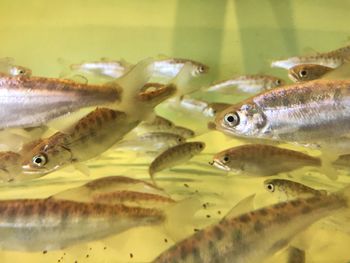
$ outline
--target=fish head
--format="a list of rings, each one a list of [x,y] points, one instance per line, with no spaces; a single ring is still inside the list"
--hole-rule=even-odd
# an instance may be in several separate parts
[[[301,64],[303,65],[298,65],[289,69],[288,74],[289,78],[293,81],[295,82],[299,82],[308,81],[320,78],[321,77],[326,73],[332,69],[328,67],[320,65],[314,64]]]
[[[266,124],[266,118],[264,114],[251,103],[246,104],[234,105],[224,110],[218,114],[215,119],[215,128],[218,130],[230,135],[233,135],[243,137],[259,137],[265,130]]]
[[[275,192],[277,187],[276,188],[276,183],[274,179],[268,179],[264,181],[264,187],[268,192],[273,193]]]
[[[66,146],[60,141],[55,140],[50,137],[37,145],[32,150],[27,153],[24,153],[24,157],[22,163],[22,170],[24,174],[40,174],[44,175],[48,173],[52,172],[64,166],[69,164],[74,161],[70,149]]]
[[[32,75],[32,71],[28,68],[27,68],[20,66],[12,66],[9,71],[10,75],[15,76],[23,76],[30,77]]]
[[[285,85],[285,81],[283,79],[275,77],[270,77],[272,78],[268,81],[270,82],[268,86],[268,89],[279,87]]]
[[[201,152],[205,149],[206,146],[204,142],[196,141],[198,142],[190,142],[192,150],[191,151],[195,154],[197,154]]]
[[[210,164],[222,170],[227,171],[231,171],[240,172],[245,169],[243,169],[243,165],[244,165],[239,155],[233,150],[225,150],[214,155],[213,160]]]
[[[194,77],[206,74],[209,70],[209,66],[196,62],[198,63],[193,63],[192,65],[192,69],[191,73]]]

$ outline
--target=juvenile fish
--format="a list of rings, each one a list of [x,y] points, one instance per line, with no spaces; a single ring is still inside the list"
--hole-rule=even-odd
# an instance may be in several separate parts
[[[180,126],[176,126],[172,128],[171,129],[169,132],[179,135],[187,139],[190,138],[194,137],[195,136],[195,132],[192,130],[185,127]]]
[[[203,151],[205,147],[205,143],[201,142],[188,142],[173,147],[168,149],[155,158],[150,165],[149,169],[149,173],[153,181],[154,178],[154,174],[163,170],[183,163],[189,160],[196,155]]]
[[[313,80],[321,78],[324,75],[329,72],[333,70],[333,68],[315,64],[302,64],[293,67],[288,70],[288,75],[291,80],[295,82],[301,82]]]
[[[312,196],[327,195],[327,191],[325,190],[319,190],[312,188],[300,183],[285,179],[269,179],[264,181],[264,186],[267,191],[271,193],[276,194],[279,198],[280,199],[287,200],[297,198],[303,198]]]
[[[31,199],[9,200],[0,201],[0,231],[1,237],[0,244],[0,248],[9,250],[28,251],[58,250],[76,244],[96,240],[120,233],[133,227],[159,224],[165,221],[165,216],[163,212],[156,209],[151,209],[136,207],[130,207],[118,204],[112,205],[106,205],[98,203],[90,203],[78,202],[48,198],[49,199]]]
[[[338,157],[333,163],[334,166],[342,168],[349,168],[350,166],[350,154],[345,154],[338,156]]]
[[[137,127],[137,130],[151,132],[167,132],[172,128],[175,126],[173,122],[161,116],[157,115],[155,115],[155,117],[150,120],[144,121]]]
[[[23,127],[30,127],[39,126],[53,119],[85,107],[94,106],[111,103],[118,103],[121,98],[121,88],[116,84],[115,86],[107,85],[93,85],[78,83],[69,80],[37,77],[24,78],[20,77],[6,76],[4,75],[0,77],[0,129],[6,128]]]
[[[245,173],[249,175],[262,176],[269,176],[283,172],[287,172],[307,166],[312,166],[317,167],[321,166],[321,161],[319,158],[310,156],[300,152],[268,145],[260,144],[253,144],[249,145],[244,145],[228,149],[218,153],[213,158],[213,162],[209,163],[220,169],[227,171],[233,171]]]
[[[191,66],[191,75],[194,77],[207,73],[209,69],[209,67],[199,62],[187,59],[177,58],[165,58],[163,59],[159,59],[154,61],[150,66],[150,67],[152,71],[152,77],[165,78],[172,78],[178,75],[178,73],[182,70],[186,63],[187,64]]]
[[[214,84],[207,89],[209,92],[214,91],[229,94],[235,94],[238,92],[253,93],[258,93],[284,85],[285,82],[281,79],[273,76],[263,75],[245,75],[222,81],[218,82]]]
[[[140,102],[138,96],[134,102],[137,103],[139,108],[143,113],[138,116],[133,116],[127,113],[105,108],[98,108],[81,119],[65,133],[59,132],[35,145],[32,150],[27,153],[23,153],[23,157],[22,168],[24,173],[31,174],[45,175],[46,174],[73,163],[82,162],[98,156],[110,148],[124,137],[128,133],[138,125],[142,121],[138,117],[156,105],[154,101],[159,102],[159,97],[165,99],[172,94],[166,89],[163,91],[158,91],[154,97],[147,96],[147,100]],[[173,90],[173,86],[169,84],[169,89]]]
[[[215,123],[216,129],[228,134],[233,135],[252,138],[279,140],[307,144],[321,142],[329,139],[329,133],[334,138],[340,137],[350,132],[350,80],[325,80],[321,79],[282,87],[259,94],[224,110],[216,117]]]
[[[4,73],[11,76],[20,76],[29,77],[32,75],[32,71],[28,68],[21,66],[12,64],[14,63],[14,59],[7,57],[5,58],[0,58],[0,72]]]
[[[96,75],[94,76],[109,78],[118,78],[125,74],[127,71],[132,65],[126,62],[127,61],[119,60],[120,61],[114,60],[102,59],[99,61],[92,61],[75,64],[70,65],[69,67],[71,71],[76,71]]]
[[[333,51],[307,56],[298,56],[292,57],[282,60],[273,61],[271,64],[271,67],[278,67],[288,69],[301,64],[316,64],[332,68],[337,68],[345,62],[347,62],[350,56],[350,46],[345,46],[347,47],[340,48]]]
[[[176,262],[181,263],[194,262],[209,263],[214,262],[227,263],[231,262],[252,263],[261,262],[283,248],[299,233],[305,230],[311,225],[319,220],[332,214],[337,211],[349,207],[349,190],[347,189],[342,193],[338,193],[327,195],[322,195],[280,203],[236,216],[226,216],[218,223],[209,226],[197,232],[191,236],[177,243],[162,253],[152,262],[155,263]]]
[[[60,192],[51,197],[52,198],[68,200],[80,202],[92,202],[104,204],[121,204],[129,206],[137,206],[153,208],[160,208],[176,202],[168,196],[163,190],[145,181],[130,178],[122,176],[108,176],[110,177],[105,177],[91,181],[81,186]]]
[[[118,144],[116,148],[125,148],[138,151],[144,150],[147,151],[161,151],[166,149],[180,144],[186,142],[185,138],[179,135],[171,133],[163,132],[152,132],[150,133],[146,133],[139,136],[136,139],[123,141]]]

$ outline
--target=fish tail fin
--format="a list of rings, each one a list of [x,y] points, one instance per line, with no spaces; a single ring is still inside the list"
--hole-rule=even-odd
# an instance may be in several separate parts
[[[201,205],[199,200],[194,197],[190,197],[192,198],[187,198],[176,203],[168,207],[165,211],[166,216],[166,220],[163,227],[164,227],[165,232],[172,240],[177,241],[193,233],[193,224],[195,213],[200,209]]]
[[[136,105],[135,100],[140,91],[142,91],[143,86],[147,83],[151,76],[151,73],[149,67],[153,60],[151,59],[145,59],[134,66],[120,78],[108,84],[112,85],[113,83],[117,86],[118,85],[122,87],[122,98],[120,104],[116,105],[116,109],[123,111],[132,115],[137,115],[142,113],[143,109],[139,109],[141,104]]]
[[[171,81],[177,88],[178,89],[175,95],[176,96],[181,98],[182,97],[195,91],[197,88],[189,83],[192,78],[193,78],[192,73],[192,66],[191,64],[187,62],[173,80]]]

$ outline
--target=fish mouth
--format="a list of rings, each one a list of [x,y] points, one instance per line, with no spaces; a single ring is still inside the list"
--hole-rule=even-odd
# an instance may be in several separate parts
[[[297,73],[293,72],[289,73],[288,72],[288,76],[292,81],[296,82],[300,82],[299,81]]]
[[[210,162],[209,163],[209,164],[218,168],[225,171],[229,171],[231,170],[230,168],[219,161],[215,160],[214,160]]]

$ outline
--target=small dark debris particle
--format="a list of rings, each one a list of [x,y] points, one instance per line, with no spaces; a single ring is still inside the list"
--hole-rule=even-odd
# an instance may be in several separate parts
[[[65,256],[66,254],[67,253],[62,254]]]
[[[90,246],[89,250],[91,251],[92,249]]]
[[[75,259],[74,263],[78,263],[77,259],[76,261]]]
[[[197,190],[195,190],[195,193],[199,193],[199,191]]]
[[[208,214],[205,216],[208,218],[212,217]]]
[[[133,254],[131,252],[130,254],[130,258],[133,258]]]
[[[89,254],[88,255],[87,253],[86,258],[89,258]]]
[[[106,248],[108,247],[104,247],[104,250],[108,249]]]
[[[165,238],[164,241],[166,244],[168,242],[167,238]]]
[[[61,262],[60,258],[57,262],[59,262],[57,263]]]
[[[219,209],[217,213],[220,215],[221,215],[221,211]]]
[[[202,205],[205,210],[207,207],[207,206],[208,205],[204,204]]]
[[[44,249],[43,254],[46,254],[47,252],[47,250],[45,250]]]
[[[200,229],[194,228],[194,232],[198,232],[199,230]]]
[[[189,186],[189,185],[185,183],[184,186],[188,188]]]

